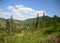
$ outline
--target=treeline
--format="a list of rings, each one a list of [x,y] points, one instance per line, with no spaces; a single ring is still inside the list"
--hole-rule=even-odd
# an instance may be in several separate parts
[[[59,30],[60,26],[60,17],[59,17],[56,15],[52,16],[54,17],[45,16],[44,13],[42,17],[39,17],[39,14],[37,14],[37,18],[26,20],[29,22],[27,24],[26,24],[28,28],[27,29],[33,31],[34,31],[47,28],[51,28],[51,31],[60,31],[60,28]],[[31,21],[29,21],[29,20],[30,20]],[[29,28],[30,28],[31,29],[29,29]],[[58,29],[57,30],[57,28],[58,28]]]
[[[52,29],[48,31],[54,32],[52,31],[60,31],[59,27],[60,29],[60,17],[59,17],[56,15],[55,15],[52,17],[46,16],[43,14],[42,18],[41,16],[40,18],[38,13],[36,18],[35,18],[23,21],[20,23],[21,22],[16,22],[13,18],[13,16],[10,17],[10,19],[6,19],[5,22],[5,24],[1,25],[0,26],[0,32],[4,31],[2,32],[7,33],[11,33],[9,34],[14,33],[16,33],[14,32],[19,33],[23,31],[27,31],[31,32],[36,31],[41,29],[50,28]],[[4,26],[3,27],[3,25],[4,25]],[[58,29],[57,30],[57,28],[58,28]]]

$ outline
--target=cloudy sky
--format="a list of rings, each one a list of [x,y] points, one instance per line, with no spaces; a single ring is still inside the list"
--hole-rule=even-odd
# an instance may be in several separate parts
[[[46,15],[51,16],[56,15],[60,16],[60,0],[0,0],[0,18],[10,18],[10,17],[12,14],[14,19],[23,20],[36,17],[37,13],[39,13],[39,16],[42,16],[44,11],[46,14]]]

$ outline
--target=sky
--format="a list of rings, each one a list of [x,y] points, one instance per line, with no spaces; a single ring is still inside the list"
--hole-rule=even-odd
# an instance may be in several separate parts
[[[40,17],[41,15],[42,17],[44,11],[46,15],[51,16],[51,17],[55,15],[60,16],[60,0],[0,0],[0,18],[10,18],[11,15],[13,15],[13,18],[16,19],[21,20],[25,20],[31,18],[35,18],[37,15],[38,12]]]

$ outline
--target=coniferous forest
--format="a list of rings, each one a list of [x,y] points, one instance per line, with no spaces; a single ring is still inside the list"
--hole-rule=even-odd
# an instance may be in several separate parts
[[[38,13],[36,18],[33,18],[21,21],[22,20],[14,20],[12,14],[10,18],[11,19],[0,18],[0,43],[60,43],[60,17],[59,17],[56,15],[55,15],[52,17],[42,14],[44,15],[42,16],[40,18]]]

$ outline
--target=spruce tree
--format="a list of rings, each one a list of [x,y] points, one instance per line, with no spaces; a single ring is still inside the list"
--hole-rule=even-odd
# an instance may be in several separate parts
[[[38,29],[39,25],[39,14],[37,14],[37,16],[35,26],[35,30],[38,30],[39,28]]]
[[[12,15],[11,14],[10,23],[10,31],[11,33],[14,29],[14,20]]]
[[[6,21],[6,32],[9,33],[10,31],[10,23],[8,18]]]
[[[59,16],[54,15],[53,20],[52,18],[53,22],[53,29],[57,30],[57,26],[59,25],[57,25],[58,21],[57,23],[58,17]]]
[[[45,13],[43,11],[42,22],[42,27],[45,28],[46,26],[46,20]]]

